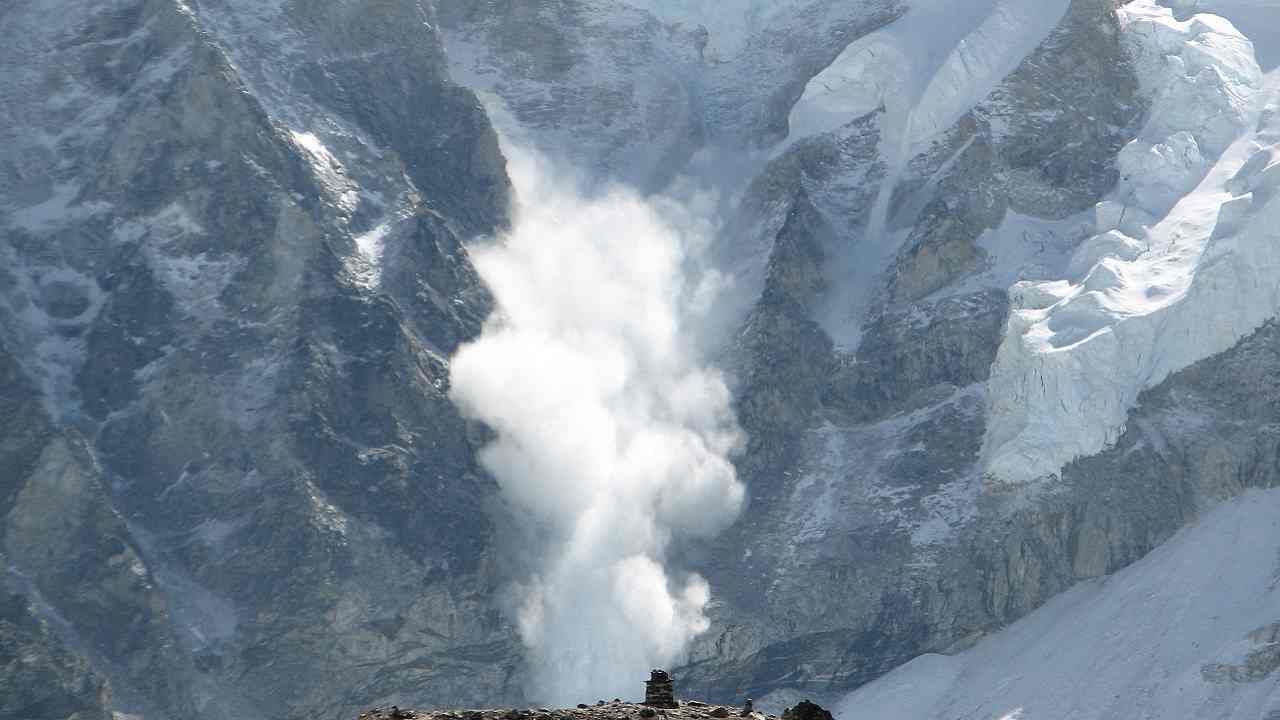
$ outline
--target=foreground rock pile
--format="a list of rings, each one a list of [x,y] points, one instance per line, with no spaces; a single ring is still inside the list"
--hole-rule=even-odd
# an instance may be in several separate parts
[[[670,720],[703,720],[740,717],[755,720],[832,720],[831,714],[816,704],[806,701],[785,712],[781,719],[776,715],[752,711],[744,712],[744,708],[683,700],[676,708],[657,708],[616,699],[611,702],[599,701],[593,705],[582,704],[570,709],[466,709],[419,711],[402,709],[397,707],[375,708],[360,715],[358,720],[642,720],[650,718],[666,718]]]

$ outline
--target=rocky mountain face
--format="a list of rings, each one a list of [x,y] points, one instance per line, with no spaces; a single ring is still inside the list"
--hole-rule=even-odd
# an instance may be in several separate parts
[[[1128,567],[1222,500],[1277,483],[1279,342],[1272,258],[1280,125],[1274,69],[1227,20],[1139,0],[996,0],[958,5],[940,0],[743,0],[729,19],[654,0],[376,0],[13,0],[0,13],[0,299],[0,718],[352,716],[371,705],[490,706],[532,700],[510,600],[509,508],[476,458],[490,431],[463,419],[448,397],[449,355],[478,334],[494,303],[468,258],[467,242],[509,227],[511,190],[498,132],[598,182],[621,182],[656,194],[689,184],[714,189],[720,230],[708,258],[733,276],[714,357],[729,376],[746,443],[735,463],[750,500],[738,522],[716,538],[679,544],[679,566],[706,576],[716,602],[678,677],[688,693],[726,702],[749,694],[769,708],[857,688],[924,653],[960,651],[1080,582]],[[1271,18],[1251,5],[1245,35]]]
[[[505,225],[509,187],[493,130],[473,94],[450,81],[429,8],[412,1],[378,5],[147,2],[18,2],[0,11],[8,43],[0,79],[4,118],[3,199],[3,513],[5,686],[6,718],[63,717],[111,709],[149,717],[251,717],[346,712],[368,701],[424,691],[473,702],[513,693],[514,636],[490,602],[492,524],[484,508],[496,487],[475,468],[472,433],[444,396],[447,354],[477,331],[490,303],[463,251],[461,239]]]

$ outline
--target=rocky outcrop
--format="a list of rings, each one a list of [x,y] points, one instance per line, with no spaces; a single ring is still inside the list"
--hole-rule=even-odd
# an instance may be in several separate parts
[[[767,196],[799,197],[777,226],[759,300],[744,325],[743,340],[763,335],[763,317],[782,316],[787,335],[744,347],[739,414],[751,440],[738,468],[749,484],[751,504],[742,521],[715,544],[704,572],[729,603],[695,653],[689,672],[696,691],[715,698],[747,693],[773,703],[795,688],[816,694],[859,685],[923,652],[946,652],[1034,608],[1097,567],[1084,548],[1106,546],[1111,570],[1137,558],[1189,517],[1189,510],[1140,500],[1138,491],[1115,505],[1126,517],[1096,518],[1089,493],[1008,497],[984,485],[979,462],[985,425],[985,385],[1009,310],[1002,257],[992,258],[980,240],[1014,212],[1051,222],[1090,207],[1116,184],[1115,155],[1141,126],[1145,104],[1125,53],[1111,2],[1076,0],[1053,32],[992,92],[895,177],[879,166],[877,114],[795,146],[770,167],[742,206],[766,227],[776,211]],[[887,223],[900,247],[857,247],[880,239],[862,236],[878,194],[889,193]],[[1082,90],[1092,82],[1115,89],[1104,98]],[[793,220],[806,202],[813,208],[807,223]],[[880,285],[869,293],[848,292],[857,283]]]
[[[908,309],[887,311],[869,324],[857,353],[840,353],[827,385],[826,406],[839,411],[848,418],[863,422],[883,417],[888,413],[914,410],[934,404],[960,389],[985,380],[1001,336],[1008,311],[1007,295],[997,290],[985,290],[970,294],[915,304]]]
[[[91,667],[80,646],[68,646],[76,637],[60,614],[53,612],[40,591],[41,585],[63,596],[66,569],[80,565],[89,571],[72,591],[84,594],[80,601],[104,605],[112,603],[108,593],[86,585],[107,579],[100,564],[76,562],[84,549],[81,539],[101,540],[83,528],[83,518],[77,510],[75,496],[85,490],[74,470],[67,469],[58,476],[48,476],[48,465],[69,453],[67,443],[48,422],[35,392],[12,357],[0,343],[0,439],[0,512],[6,527],[0,558],[5,564],[0,587],[0,718],[15,720],[40,717],[79,717],[105,720],[110,717],[111,690],[104,678]],[[30,488],[23,480],[39,473],[49,480],[42,488]],[[58,529],[47,545],[37,534],[51,525]]]
[[[794,707],[786,709],[782,716],[784,720],[832,720],[832,714],[814,702],[807,700],[803,700]]]
[[[1258,629],[1248,634],[1247,639],[1251,647],[1243,663],[1239,664],[1223,663],[1210,664],[1203,666],[1201,672],[1205,680],[1216,683],[1232,682],[1237,683],[1246,683],[1257,682],[1269,677],[1280,668],[1280,624],[1271,624]]]
[[[65,647],[46,621],[40,619],[24,595],[15,593],[6,595],[0,603],[0,666],[6,669],[0,676],[0,717],[10,720],[47,717],[54,718],[75,717],[87,720],[110,720],[110,690],[104,681],[91,670],[83,658]]]
[[[15,600],[12,638],[44,666],[6,666],[1,684],[41,671],[55,680],[20,697],[59,718],[101,707],[146,716],[258,718],[262,706],[287,716],[354,709],[380,700],[463,701],[520,696],[510,677],[520,661],[513,633],[492,603],[491,526],[484,508],[496,489],[475,466],[472,433],[447,399],[447,354],[477,332],[490,306],[460,239],[505,225],[509,187],[495,135],[472,93],[448,81],[429,7],[414,1],[382,3],[374,13],[323,3],[259,4],[124,0],[105,4],[69,0],[0,10],[22,42],[6,51],[0,91],[7,112],[0,161],[0,251],[6,259],[0,290],[4,423],[0,537]]]

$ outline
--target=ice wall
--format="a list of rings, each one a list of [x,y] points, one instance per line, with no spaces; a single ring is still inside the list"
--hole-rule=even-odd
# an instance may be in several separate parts
[[[729,59],[740,51],[750,36],[760,31],[781,14],[795,12],[804,4],[803,0],[719,0],[699,2],[687,0],[623,0],[626,4],[649,12],[664,22],[692,28],[702,26],[708,31],[708,50],[714,58]]]
[[[1274,279],[1280,271],[1280,205],[1272,200],[1280,181],[1280,166],[1271,164],[1280,123],[1262,107],[1275,95],[1277,75],[1264,82],[1250,43],[1226,19],[1200,14],[1181,22],[1150,0],[1138,0],[1120,9],[1123,30],[1145,92],[1153,99],[1149,125],[1118,157],[1122,180],[1113,197],[1096,207],[1096,235],[1081,244],[1061,281],[1016,284],[1011,291],[1014,309],[992,370],[988,430],[983,453],[988,474],[999,482],[1020,483],[1056,474],[1070,459],[1095,453],[1117,438],[1140,392],[1196,361],[1225,350],[1280,310],[1280,290]]]

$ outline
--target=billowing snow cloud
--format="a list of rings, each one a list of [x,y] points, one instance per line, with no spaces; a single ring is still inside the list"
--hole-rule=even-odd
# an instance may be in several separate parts
[[[492,427],[497,438],[481,452],[481,461],[498,480],[508,501],[535,524],[544,543],[520,590],[519,627],[533,659],[538,701],[569,704],[606,697],[632,696],[650,668],[679,663],[689,640],[707,628],[708,585],[700,576],[674,573],[666,564],[671,539],[713,535],[735,519],[744,496],[728,457],[740,441],[728,391],[720,374],[697,358],[695,331],[721,279],[712,274],[695,277],[690,261],[710,237],[711,225],[679,203],[644,198],[618,187],[587,198],[533,157],[507,149],[520,202],[512,232],[473,253],[475,265],[494,294],[498,307],[479,340],[460,349],[452,362],[452,397],[467,415]]]

